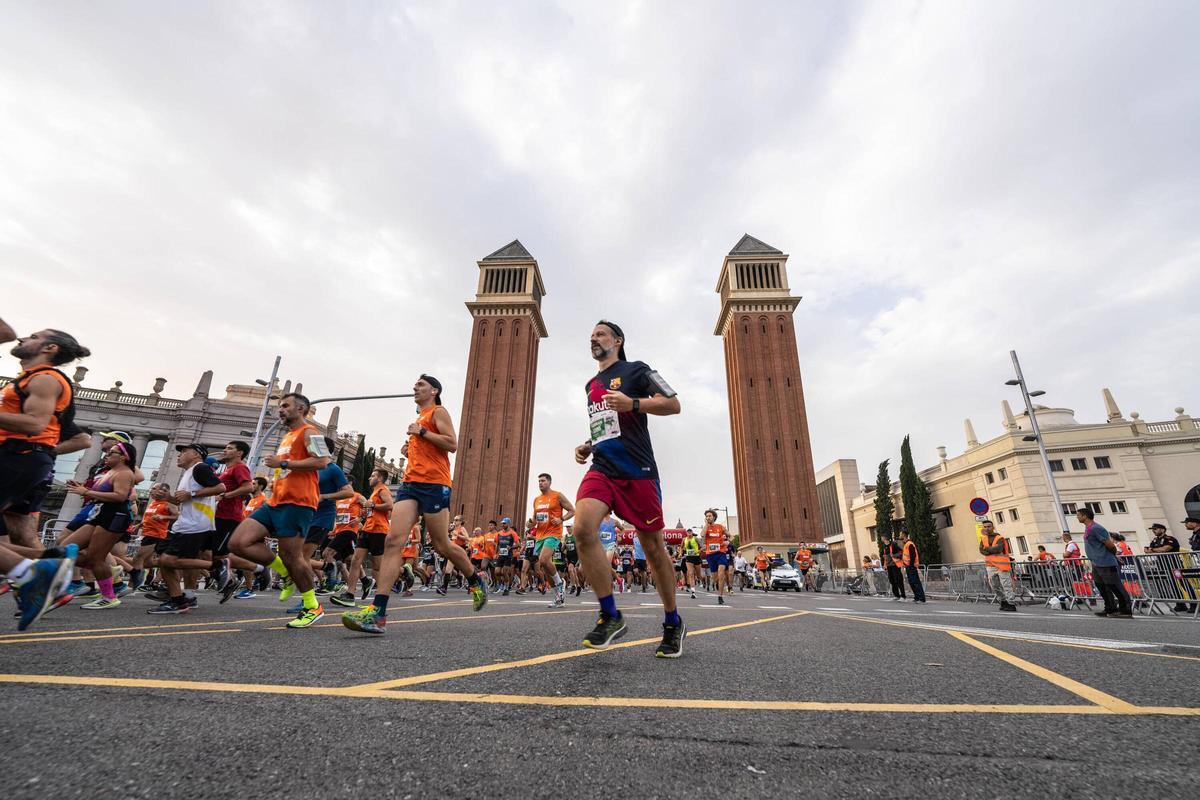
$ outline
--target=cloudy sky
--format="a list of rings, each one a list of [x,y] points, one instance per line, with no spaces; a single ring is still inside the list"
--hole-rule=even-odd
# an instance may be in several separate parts
[[[935,446],[963,449],[962,418],[972,416],[981,439],[998,435],[1011,349],[1019,350],[1029,380],[1087,421],[1103,420],[1100,387],[1111,387],[1124,411],[1167,420],[1178,404],[1200,413],[1200,6],[1189,2],[582,3],[146,3],[3,2],[0,32],[0,314],[20,330],[61,326],[94,350],[88,384],[144,392],[161,375],[171,396],[189,396],[202,369],[215,369],[215,388],[265,375],[275,353],[313,396],[406,391],[421,370],[441,376],[451,410],[460,408],[478,258],[518,237],[538,259],[547,287],[532,460],[571,494],[582,474],[569,453],[587,430],[582,385],[593,370],[586,336],[601,315],[623,323],[631,357],[649,361],[681,392],[683,415],[652,421],[668,519],[696,523],[705,505],[735,506],[721,340],[711,335],[719,303],[713,289],[724,255],[746,231],[788,253],[799,343],[816,466],[855,457],[866,480],[910,432],[920,467],[935,462]],[[374,402],[344,407],[341,427],[361,429],[375,445],[398,446],[412,406]]]

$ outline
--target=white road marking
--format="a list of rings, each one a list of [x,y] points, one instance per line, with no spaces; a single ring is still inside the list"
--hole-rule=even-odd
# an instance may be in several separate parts
[[[849,612],[853,609],[838,607],[818,607],[818,610],[840,612]]]
[[[757,607],[761,609],[780,610],[778,609],[786,610],[790,610],[790,606],[767,606],[761,605]]]

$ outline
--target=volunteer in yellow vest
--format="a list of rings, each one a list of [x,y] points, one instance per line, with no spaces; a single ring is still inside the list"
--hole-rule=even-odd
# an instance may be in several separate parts
[[[689,528],[683,542],[682,548],[686,569],[685,577],[686,587],[692,599],[696,599],[695,588],[701,580],[701,569],[703,561],[701,544],[694,529]]]
[[[913,591],[914,603],[925,603],[926,599],[919,571],[920,563],[919,553],[915,543],[906,530],[901,535],[902,560],[904,570],[909,584]]]
[[[232,537],[231,551],[263,567],[269,567],[282,576],[284,583],[278,599],[283,603],[299,590],[304,604],[297,617],[288,623],[288,628],[306,628],[323,616],[323,611],[315,596],[312,567],[304,557],[304,542],[320,498],[318,472],[332,461],[323,434],[305,419],[310,407],[309,398],[297,393],[288,393],[281,398],[278,415],[287,430],[275,454],[266,456],[262,463],[276,472],[270,499],[249,517],[241,522]],[[264,542],[269,535],[277,539],[279,555],[275,555]]]
[[[564,523],[573,518],[575,509],[570,500],[561,493],[551,488],[551,475],[542,472],[538,477],[539,496],[534,499],[535,541],[535,571],[539,571],[546,582],[554,586],[555,596],[549,607],[562,607],[565,602],[565,584],[557,569],[553,558],[562,541]]]
[[[407,459],[404,480],[397,492],[374,602],[360,612],[348,612],[342,616],[343,625],[352,630],[379,635],[385,632],[389,594],[402,569],[402,552],[419,517],[423,518],[430,541],[436,551],[451,561],[459,572],[467,577],[475,612],[480,610],[487,604],[487,587],[477,574],[466,553],[451,543],[449,536],[451,489],[449,454],[457,450],[457,438],[449,412],[442,405],[442,384],[433,376],[422,374],[414,384],[413,391],[419,417],[407,428],[408,440],[401,452]]]
[[[979,550],[984,557],[989,586],[993,588],[995,596],[1000,598],[1000,611],[1017,612],[1012,577],[1012,565],[1008,542],[994,528],[992,521],[984,521],[982,526]]]

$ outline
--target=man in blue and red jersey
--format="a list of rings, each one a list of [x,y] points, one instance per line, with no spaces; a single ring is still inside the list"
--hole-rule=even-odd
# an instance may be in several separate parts
[[[659,477],[648,430],[647,415],[678,415],[681,405],[673,389],[645,363],[625,360],[623,331],[614,323],[603,321],[596,324],[590,336],[591,355],[598,363],[599,371],[586,385],[591,438],[574,449],[577,463],[593,462],[578,491],[574,531],[581,565],[601,604],[600,619],[583,641],[585,647],[602,650],[626,633],[626,624],[612,597],[610,563],[599,538],[600,524],[611,512],[633,525],[654,575],[665,613],[663,639],[655,653],[660,658],[678,658],[682,653],[686,629],[676,609],[674,567],[662,539],[663,521]]]

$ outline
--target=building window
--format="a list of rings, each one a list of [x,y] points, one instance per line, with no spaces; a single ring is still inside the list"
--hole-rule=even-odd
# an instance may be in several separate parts
[[[1105,456],[1099,456],[1094,458],[1095,469],[1111,469],[1111,463],[1109,457]]]
[[[1075,514],[1077,510],[1077,504],[1073,503],[1062,503],[1062,510],[1064,514],[1070,516]]]
[[[996,515],[996,521],[1001,524],[1005,523],[1004,512],[1002,511],[997,511],[995,515]]]
[[[995,484],[995,478],[993,473],[989,472],[985,474],[985,479],[987,484]]]
[[[1097,502],[1086,502],[1082,505],[1093,513],[1093,515],[1100,515],[1103,513],[1101,503]]]
[[[999,480],[1007,480],[1008,477],[1006,468],[998,468],[998,474]]]
[[[1026,537],[1022,536],[1017,536],[1016,541],[1018,548],[1019,554],[1024,555],[1029,553]]]
[[[1012,521],[1016,521],[1020,519],[1018,511],[1016,508],[1009,509],[1009,514]]]
[[[1087,460],[1084,458],[1072,458],[1071,461],[1072,469],[1076,471],[1085,471],[1088,469]]]
[[[1110,501],[1109,504],[1111,512],[1115,514],[1123,514],[1128,513],[1127,507],[1125,501]]]
[[[1063,461],[1057,459],[1055,460],[1049,460],[1050,472],[1063,472],[1064,468]]]
[[[953,523],[951,511],[949,507],[940,509],[936,509],[933,513],[935,528],[939,530],[952,527]]]

